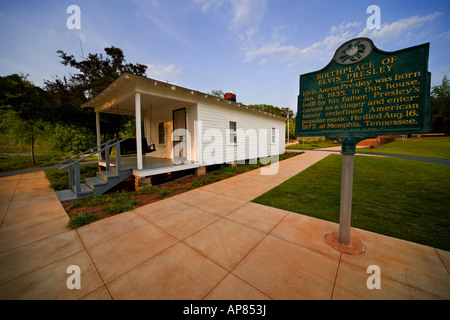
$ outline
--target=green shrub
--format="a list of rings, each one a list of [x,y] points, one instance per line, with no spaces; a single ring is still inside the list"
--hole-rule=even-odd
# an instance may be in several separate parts
[[[88,129],[74,126],[68,126],[56,125],[54,136],[53,135],[51,142],[53,148],[60,151],[67,152],[72,151],[78,153],[86,150],[96,145],[96,139],[94,134]]]
[[[240,173],[244,173],[246,171],[246,167],[244,166],[238,166],[234,168],[234,172],[240,174]]]
[[[207,177],[203,177],[201,180],[200,179],[201,185],[205,185],[209,184],[213,182],[213,180]]]
[[[96,214],[87,213],[81,212],[83,213],[80,213],[76,216],[71,218],[68,224],[69,228],[75,229],[84,225],[86,225],[93,222],[98,219],[98,215]]]
[[[209,178],[209,183],[213,183],[221,180],[221,177],[218,175],[211,175]]]
[[[172,190],[169,188],[161,188],[157,190],[158,193],[161,198],[166,198],[171,194]]]
[[[80,201],[76,201],[76,202],[71,203],[68,208],[71,209],[73,209],[81,207],[84,204]]]
[[[116,214],[132,210],[135,206],[139,205],[139,201],[136,198],[136,194],[128,192],[121,192],[114,195],[109,196],[108,199],[111,204],[103,207],[102,209],[108,214]]]
[[[191,184],[192,187],[196,188],[201,186],[201,181],[197,179],[196,179],[192,181]]]
[[[139,193],[146,195],[152,195],[156,193],[155,188],[153,186],[149,185],[149,186],[144,187],[139,190]]]
[[[104,211],[109,215],[114,214],[116,214],[132,210],[133,208],[133,206],[128,204],[129,203],[122,204],[124,203],[113,203],[113,204],[105,206],[101,209]]]
[[[174,193],[175,192],[185,192],[193,189],[195,188],[191,185],[182,185],[184,186],[180,186],[173,188]]]
[[[68,179],[61,178],[57,178],[57,179],[52,180],[50,184],[50,187],[56,191],[59,191],[68,189],[69,187]]]
[[[225,178],[229,178],[234,176],[235,174],[233,172],[229,171],[226,171],[222,173],[222,177]]]
[[[262,165],[259,164],[247,164],[246,166],[250,169],[252,170],[257,169]]]
[[[103,205],[109,202],[110,202],[110,200],[108,196],[104,194],[96,195],[92,195],[92,194],[88,196],[86,205],[91,207],[101,205]]]

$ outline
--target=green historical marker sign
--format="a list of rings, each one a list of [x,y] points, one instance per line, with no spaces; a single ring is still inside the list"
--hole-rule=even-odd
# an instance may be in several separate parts
[[[376,48],[369,38],[356,38],[345,43],[338,48],[331,62],[322,70],[306,74],[300,75],[300,93],[298,97],[298,111],[296,121],[296,136],[322,136],[341,140],[343,153],[339,233],[326,238],[329,244],[334,245],[336,237],[339,248],[353,246],[355,242],[350,236],[354,155],[357,141],[382,135],[424,133],[431,131],[432,117],[430,98],[430,81],[431,75],[428,71],[429,43],[393,52],[385,52]]]
[[[430,99],[430,81],[431,75],[428,71],[429,43],[393,52],[384,52],[375,47],[372,41],[367,38],[356,38],[345,43],[338,48],[331,62],[321,70],[300,76],[300,93],[298,97],[298,110],[296,122],[296,136],[324,136],[329,138],[340,139],[351,137],[357,140],[374,137],[380,135],[403,134],[419,134],[431,131],[432,121],[432,115]]]

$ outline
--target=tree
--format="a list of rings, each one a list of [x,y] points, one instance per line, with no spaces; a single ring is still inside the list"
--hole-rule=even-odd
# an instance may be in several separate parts
[[[287,118],[287,115],[289,109],[289,117],[291,120],[294,116],[294,115],[293,111],[288,108],[282,108],[271,105],[263,104],[258,104],[256,105],[249,105],[249,107],[250,107],[264,111],[272,114],[277,115],[281,117]]]
[[[66,77],[60,78],[56,77],[53,81],[45,80],[45,87],[46,90],[52,98],[52,103],[51,122],[58,126],[72,126],[89,129],[94,135],[96,131],[95,116],[94,110],[90,108],[83,109],[79,106],[88,100],[84,94],[84,88],[78,84],[73,78],[67,79]]]
[[[24,75],[13,74],[5,77],[0,77],[0,108],[2,115],[2,126],[15,135],[16,139],[21,140],[29,144],[31,148],[30,154],[32,163],[35,164],[35,155],[34,151],[35,147],[36,136],[38,132],[43,130],[43,124],[48,118],[48,100],[47,92],[28,81]]]
[[[224,94],[225,94],[223,91],[218,89],[215,89],[207,93],[213,96],[220,97],[220,98],[224,98]]]
[[[126,72],[141,76],[145,76],[147,66],[138,63],[134,64],[126,63],[124,55],[122,50],[113,46],[104,49],[106,56],[105,58],[102,54],[89,54],[87,58],[78,62],[73,55],[69,55],[61,50],[56,51],[62,60],[61,63],[76,69],[81,72],[72,76],[72,81],[78,84],[84,89],[84,93],[87,99],[90,99],[102,92],[105,88],[121,75]]]
[[[433,113],[437,114],[442,115],[445,121],[450,119],[450,84],[447,76],[444,76],[441,85],[435,86],[432,89],[431,94],[433,105]]]
[[[295,117],[294,112],[287,107],[288,108],[282,108],[271,105],[265,104],[255,104],[253,105],[249,105],[249,107],[260,110],[285,118],[287,118],[288,113],[289,111],[289,120],[294,120],[290,122],[289,127],[289,136],[293,138],[297,138],[295,137]],[[208,94],[219,97],[223,98],[224,94],[223,90],[215,89],[209,92],[208,93]],[[286,122],[286,132],[288,127]]]
[[[106,55],[100,54],[89,54],[86,59],[78,61],[73,55],[69,55],[61,50],[57,51],[63,65],[77,69],[79,73],[61,79],[57,77],[52,81],[45,81],[46,89],[50,93],[54,99],[55,111],[54,121],[60,124],[67,125],[71,125],[75,124],[89,129],[95,133],[95,113],[91,108],[81,109],[80,105],[99,94],[122,74],[126,72],[141,76],[145,76],[147,66],[138,63],[134,64],[127,63],[122,50],[113,46],[104,49]],[[108,140],[114,137],[118,137],[120,132],[128,122],[130,117],[120,115],[106,114],[101,117],[101,124],[104,140]]]
[[[443,129],[447,135],[450,133],[450,84],[447,76],[444,76],[441,85],[435,86],[432,88],[431,95],[431,99],[433,107],[433,112],[436,123],[442,123]]]

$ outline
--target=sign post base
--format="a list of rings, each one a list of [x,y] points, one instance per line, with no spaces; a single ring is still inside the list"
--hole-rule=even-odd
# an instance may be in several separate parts
[[[344,245],[339,242],[337,233],[330,233],[325,235],[325,242],[333,248],[343,253],[353,255],[357,255],[365,252],[365,248],[363,244],[360,240],[353,238],[350,239],[349,245]]]

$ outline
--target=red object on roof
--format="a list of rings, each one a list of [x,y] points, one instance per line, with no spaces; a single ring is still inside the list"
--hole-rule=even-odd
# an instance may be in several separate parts
[[[236,102],[236,94],[235,94],[232,92],[226,92],[224,95],[224,99]]]

